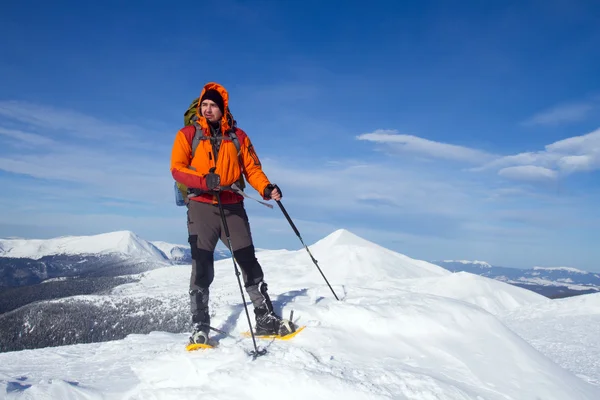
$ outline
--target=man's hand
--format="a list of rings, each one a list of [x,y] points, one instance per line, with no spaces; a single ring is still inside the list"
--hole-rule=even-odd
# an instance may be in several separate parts
[[[277,185],[269,184],[265,189],[264,193],[264,197],[267,198],[274,199],[272,200],[278,201],[282,198],[282,194],[280,189]]]
[[[219,190],[220,186],[220,177],[219,175],[212,172],[209,173],[205,175],[204,174],[205,183],[208,191],[214,191]]]

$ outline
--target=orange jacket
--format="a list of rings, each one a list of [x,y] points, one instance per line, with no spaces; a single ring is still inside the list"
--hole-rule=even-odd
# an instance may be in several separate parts
[[[187,126],[177,131],[172,150],[170,167],[173,178],[177,181],[191,188],[207,190],[204,177],[212,167],[216,167],[214,173],[220,175],[221,186],[228,186],[236,182],[243,173],[248,183],[264,197],[264,191],[270,181],[262,170],[262,165],[247,134],[239,128],[234,128],[240,144],[240,157],[238,157],[237,150],[234,143],[228,138],[223,139],[217,155],[213,154],[213,150],[210,140],[201,140],[192,159],[191,145],[195,130],[194,126]],[[200,99],[207,89],[217,89],[223,98],[225,111],[221,121],[221,131],[225,137],[229,137],[228,132],[233,128],[230,126],[232,118],[228,118],[228,93],[224,87],[216,83],[207,83],[201,92]],[[223,191],[220,196],[223,204],[239,202],[243,200],[243,196],[231,191]],[[210,137],[210,130],[206,119],[201,116],[199,103],[196,114],[204,135]],[[208,203],[217,203],[216,195],[205,193],[190,199],[196,201]],[[244,165],[240,165],[240,159]]]

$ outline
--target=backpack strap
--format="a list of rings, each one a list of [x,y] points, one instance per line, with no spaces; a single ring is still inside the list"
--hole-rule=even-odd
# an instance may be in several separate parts
[[[190,143],[192,152],[192,160],[195,155],[196,150],[201,140],[222,139],[226,137],[222,136],[214,137],[209,137],[205,136],[202,129],[195,120],[193,124],[194,130],[194,134],[190,141],[190,133],[186,134],[186,137]],[[241,145],[237,134],[233,128],[229,132],[229,138],[234,144],[237,150],[238,162],[243,173],[244,167],[243,161],[241,155]],[[237,187],[238,191],[243,192],[242,188]],[[190,166],[191,170],[193,168]]]
[[[192,159],[194,156],[197,148],[201,140],[210,140],[210,137],[205,136],[200,126],[195,121],[193,125],[195,130],[192,138],[190,131],[184,132],[188,141],[191,145],[192,151]],[[238,158],[241,170],[244,171],[244,165],[241,156],[241,147],[240,140],[237,133],[235,132],[235,128],[229,131],[229,137],[234,144],[237,150]],[[227,187],[222,187],[222,190],[232,190],[245,197],[256,201],[272,209],[273,205],[252,197],[245,193],[242,188],[235,183]],[[195,197],[195,193],[188,193],[187,198]],[[245,136],[245,132],[240,131],[240,135],[243,139]]]
[[[211,138],[205,136],[200,126],[196,123],[194,123],[195,132],[192,141],[191,145],[192,151],[192,159],[194,156],[197,148],[201,140],[210,140]],[[229,133],[229,137],[234,144],[237,150],[238,157],[241,156],[241,146],[239,140],[235,131],[231,130]],[[243,163],[240,164],[243,170]],[[223,136],[215,138],[223,138]]]
[[[196,123],[198,122],[194,122],[193,127],[194,125],[195,131],[191,144],[192,152],[192,158],[194,157],[195,153],[196,150],[199,144],[203,137],[204,136],[201,127]]]
[[[237,135],[234,130],[229,131],[229,135],[237,150],[238,154],[238,156],[241,156],[241,146],[238,138]],[[243,170],[243,163],[241,166]]]

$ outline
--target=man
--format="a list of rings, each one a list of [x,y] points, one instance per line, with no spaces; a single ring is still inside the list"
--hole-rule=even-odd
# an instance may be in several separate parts
[[[251,186],[261,193],[264,199],[280,200],[282,195],[277,185],[272,184],[262,170],[262,166],[250,140],[244,131],[236,127],[228,106],[229,96],[225,88],[212,82],[205,85],[201,93],[196,112],[197,122],[201,128],[203,135],[193,156],[190,144],[195,133],[194,125],[183,127],[176,135],[171,156],[171,171],[174,179],[187,187],[191,196],[187,204],[189,241],[192,255],[192,270],[190,282],[190,295],[193,330],[190,342],[195,343],[207,343],[210,324],[209,304],[209,289],[214,277],[214,251],[219,238],[228,246],[219,211],[217,197],[220,196],[222,205],[229,230],[233,256],[241,268],[245,287],[254,308],[257,334],[279,334],[284,335],[293,331],[293,322],[283,319],[274,312],[261,266],[256,258],[248,218],[243,204],[244,197],[231,187],[243,175]],[[238,139],[240,147],[239,154],[230,134],[233,130]]]

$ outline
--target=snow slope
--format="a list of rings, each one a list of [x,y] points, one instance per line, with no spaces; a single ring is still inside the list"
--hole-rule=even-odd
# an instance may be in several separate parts
[[[446,276],[412,280],[403,284],[407,290],[438,295],[465,301],[480,307],[495,315],[500,315],[528,304],[535,304],[535,306],[551,302],[551,300],[537,293],[493,279],[465,272],[458,272]]]
[[[190,249],[189,245],[185,246],[183,245],[173,244],[161,241],[152,241],[150,243],[163,252],[168,259],[173,261],[177,261],[185,259],[190,257]]]
[[[464,281],[439,267],[398,254],[359,238],[346,231],[338,231],[310,247],[341,301],[336,301],[304,249],[297,251],[263,251],[256,254],[263,266],[276,310],[286,315],[293,308],[297,322],[308,327],[290,342],[259,340],[259,345],[267,349],[267,354],[253,361],[245,352],[253,348],[251,339],[242,338],[241,333],[248,328],[231,259],[215,262],[215,282],[211,288],[212,324],[231,335],[216,334],[219,348],[191,353],[183,351],[188,335],[159,332],[143,335],[132,335],[121,341],[59,347],[0,354],[0,389],[15,398],[150,399],[260,399],[271,398],[304,399],[503,399],[600,399],[600,387],[589,384],[551,361],[508,328],[494,315],[469,302],[456,299]],[[108,298],[170,298],[186,307],[190,266],[173,266],[145,272],[139,283],[123,285],[113,290]],[[417,279],[446,279],[449,297],[415,290]],[[493,301],[500,303],[507,298],[501,296]],[[512,299],[501,308],[511,308]]]
[[[160,261],[165,261],[165,255],[155,246],[129,231],[119,231],[103,234],[87,236],[69,236],[50,239],[0,239],[0,257],[5,257],[39,259],[46,256],[59,255],[81,255],[116,254],[133,258]]]
[[[600,386],[600,343],[597,336],[600,331],[600,292],[557,300],[534,306],[530,305],[515,310],[504,317],[503,321],[511,328],[531,343],[536,348],[560,365],[576,373],[581,378]]]

